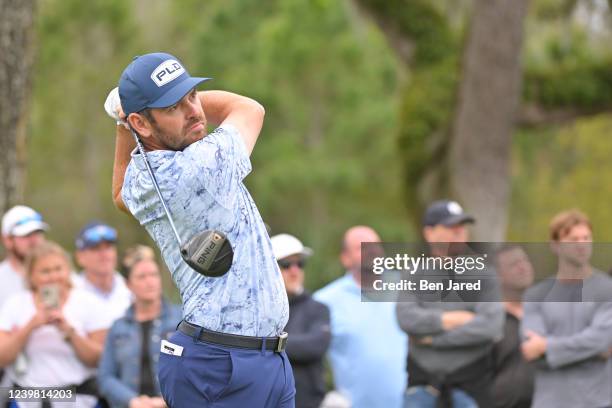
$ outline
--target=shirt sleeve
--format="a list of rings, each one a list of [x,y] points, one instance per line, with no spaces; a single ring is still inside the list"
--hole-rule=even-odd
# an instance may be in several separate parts
[[[410,294],[404,294],[397,303],[396,308],[396,315],[398,323],[401,329],[409,335],[421,336],[438,334],[443,331],[441,319],[442,311],[441,309],[426,308],[418,301],[414,295]]]
[[[183,155],[184,165],[182,170],[184,174],[177,181],[186,185],[181,187],[194,190],[195,197],[200,195],[204,189],[218,202],[226,208],[230,208],[243,180],[250,172],[252,168],[246,147],[239,132],[233,125],[223,125],[201,140],[192,144],[184,150]]]
[[[598,305],[597,310],[589,326],[577,333],[566,336],[548,336],[547,341],[546,360],[550,367],[556,368],[575,363],[594,357],[607,351],[610,346],[610,338],[612,338],[612,302],[606,302]]]
[[[115,325],[110,330],[105,340],[105,346],[101,357],[99,363],[97,374],[98,382],[101,394],[106,397],[113,406],[128,406],[131,399],[138,396],[138,393],[130,388],[126,383],[122,382],[120,378],[119,367],[116,363],[113,344],[113,340],[115,336]]]
[[[9,306],[8,300],[0,310],[0,330],[3,331],[10,331],[12,321],[11,321],[10,317],[12,314],[8,306]]]
[[[432,346],[440,348],[451,348],[459,346],[469,346],[501,340],[505,318],[504,306],[500,303],[494,302],[481,302],[476,305],[474,319],[467,323],[454,329],[433,336]]]
[[[524,312],[523,314],[523,318],[521,321],[521,328],[520,333],[523,338],[528,330],[535,332],[540,335],[546,337],[548,333],[542,312],[540,302],[535,302],[527,301],[523,303]]]
[[[19,323],[16,319],[16,316],[19,316],[21,312],[20,307],[22,297],[21,294],[16,294],[8,298],[0,309],[0,330],[5,331],[11,331],[14,327],[19,325]]]

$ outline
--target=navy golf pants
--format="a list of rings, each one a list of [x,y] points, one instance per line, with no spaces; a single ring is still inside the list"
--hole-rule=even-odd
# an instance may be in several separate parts
[[[177,331],[170,338],[170,343],[182,347],[179,353],[172,354],[160,353],[158,372],[162,395],[170,408],[203,408],[207,407],[224,408],[295,408],[295,385],[291,366],[285,352],[280,353],[264,350],[251,350],[217,345],[200,341]]]

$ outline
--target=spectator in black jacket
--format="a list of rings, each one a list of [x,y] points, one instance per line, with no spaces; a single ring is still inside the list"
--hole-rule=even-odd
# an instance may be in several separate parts
[[[312,250],[306,247],[296,238],[287,234],[280,234],[271,238],[274,254],[280,268],[289,300],[290,312],[289,320],[285,329],[289,335],[286,351],[293,368],[296,387],[296,408],[318,408],[325,394],[323,360],[330,342],[330,317],[328,307],[314,300],[309,293],[303,289],[305,260],[312,255]]]
[[[526,252],[519,245],[509,244],[499,249],[496,255],[495,265],[500,282],[506,315],[503,338],[493,347],[494,378],[493,391],[495,408],[531,408],[534,385],[534,367],[524,359],[521,349],[522,338],[520,334],[520,323],[523,317],[523,304],[522,299],[525,291],[534,283],[534,269]]]

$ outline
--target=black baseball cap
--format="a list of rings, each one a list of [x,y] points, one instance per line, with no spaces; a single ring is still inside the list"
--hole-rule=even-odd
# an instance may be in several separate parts
[[[469,223],[474,223],[475,221],[474,217],[465,213],[463,209],[456,201],[446,200],[438,200],[430,204],[426,210],[423,219],[423,226],[430,226],[441,225],[449,227]]]

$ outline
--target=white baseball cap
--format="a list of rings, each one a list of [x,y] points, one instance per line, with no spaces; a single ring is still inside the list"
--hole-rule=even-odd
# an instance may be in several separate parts
[[[49,225],[43,221],[42,215],[29,207],[21,205],[17,205],[8,210],[4,215],[2,219],[2,235],[7,236],[15,236],[22,237],[36,231],[46,231],[49,229]]]
[[[285,258],[292,255],[301,255],[305,257],[310,257],[313,253],[312,249],[306,247],[294,236],[287,234],[278,234],[271,238],[274,256],[278,260]]]

